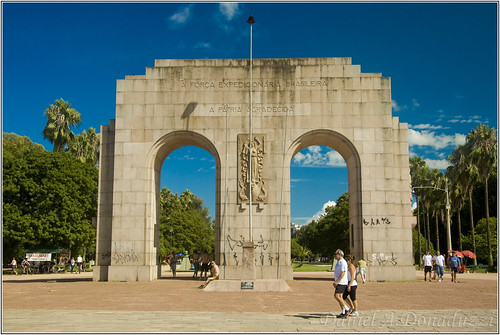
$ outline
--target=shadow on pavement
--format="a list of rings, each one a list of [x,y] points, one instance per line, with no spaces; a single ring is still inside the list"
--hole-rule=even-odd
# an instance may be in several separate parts
[[[299,276],[294,276],[293,279],[297,281],[308,281],[306,280],[313,281],[332,281],[333,279],[333,275],[332,278],[318,277],[313,277]]]
[[[44,282],[51,283],[60,282],[58,283],[77,282],[91,282],[93,278],[83,277],[78,277],[74,276],[76,277],[66,278],[53,278],[55,279],[47,278],[32,278],[26,277],[23,279],[7,279],[3,278],[2,282],[7,283],[40,283]]]
[[[285,316],[289,317],[293,317],[305,319],[309,320],[312,319],[319,319],[327,317],[325,316],[330,316],[331,318],[332,314],[330,313],[301,313],[293,315],[286,314]]]

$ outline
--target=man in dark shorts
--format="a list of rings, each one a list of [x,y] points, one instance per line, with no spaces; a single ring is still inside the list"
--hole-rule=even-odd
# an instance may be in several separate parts
[[[432,260],[433,258],[429,250],[427,250],[425,255],[423,255],[422,260],[424,268],[424,281],[428,280],[427,279],[427,273],[429,273],[429,281],[431,281],[432,265]]]
[[[335,288],[335,298],[339,304],[342,310],[341,314],[337,315],[338,318],[346,318],[352,313],[353,309],[349,308],[343,299],[343,295],[347,288],[348,284],[348,279],[347,275],[348,267],[346,260],[343,258],[344,254],[341,249],[337,249],[335,256],[337,262],[335,266],[334,275],[334,281],[333,285]]]
[[[449,259],[449,264],[451,272],[451,281],[456,283],[457,281],[456,277],[458,270],[458,268],[460,264],[460,260],[458,256],[456,256],[456,254],[453,250],[452,255]]]
[[[200,257],[198,253],[199,252],[195,252],[191,257],[191,261],[193,265],[194,269],[193,278],[198,278],[198,273],[200,269]]]
[[[208,255],[206,251],[201,255],[201,263],[200,280],[206,280],[207,278],[207,274],[210,268],[210,260]]]

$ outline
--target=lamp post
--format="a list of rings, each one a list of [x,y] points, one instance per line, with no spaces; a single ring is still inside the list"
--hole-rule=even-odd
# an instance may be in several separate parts
[[[420,213],[419,209],[420,205],[419,204],[420,200],[420,196],[417,196],[417,216],[418,238],[418,258],[419,264],[418,264],[420,267],[420,261],[422,257],[421,252],[421,244],[420,221],[421,223],[420,217]]]
[[[427,186],[413,187],[413,189],[418,189],[416,188],[423,189],[431,189],[443,191],[446,193],[446,199],[447,219],[446,229],[447,233],[447,251],[452,250],[451,235],[450,211],[451,207],[449,201],[448,181],[446,178],[445,183],[445,189],[440,188],[433,186]]]
[[[252,222],[252,205],[253,201],[252,179],[252,147],[253,143],[252,124],[252,84],[253,78],[252,74],[253,70],[252,49],[252,27],[255,21],[251,14],[246,22],[250,24],[250,56],[249,60],[250,70],[249,78],[250,76],[249,95],[249,241],[251,242],[253,241]]]

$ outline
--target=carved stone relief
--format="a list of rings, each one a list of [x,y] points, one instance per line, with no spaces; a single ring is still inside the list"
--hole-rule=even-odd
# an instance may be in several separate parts
[[[238,203],[249,203],[249,197],[250,173],[249,169],[251,164],[252,173],[251,171],[252,199],[252,203],[263,203],[267,201],[267,189],[266,180],[264,176],[266,157],[266,142],[265,135],[261,134],[252,134],[253,139],[250,153],[250,143],[248,134],[238,134],[238,144]]]

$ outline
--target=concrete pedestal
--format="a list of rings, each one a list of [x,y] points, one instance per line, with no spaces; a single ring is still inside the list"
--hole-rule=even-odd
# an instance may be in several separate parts
[[[242,260],[242,266],[241,277],[242,281],[255,281],[256,277],[255,258],[255,251],[253,242],[242,242],[243,251]]]
[[[261,279],[253,281],[253,289],[248,289],[242,288],[242,283],[245,283],[245,281],[239,280],[215,280],[210,282],[203,290],[209,292],[235,292],[239,291],[244,292],[244,291],[257,292],[286,292],[291,290],[288,284],[284,280],[278,279]]]

